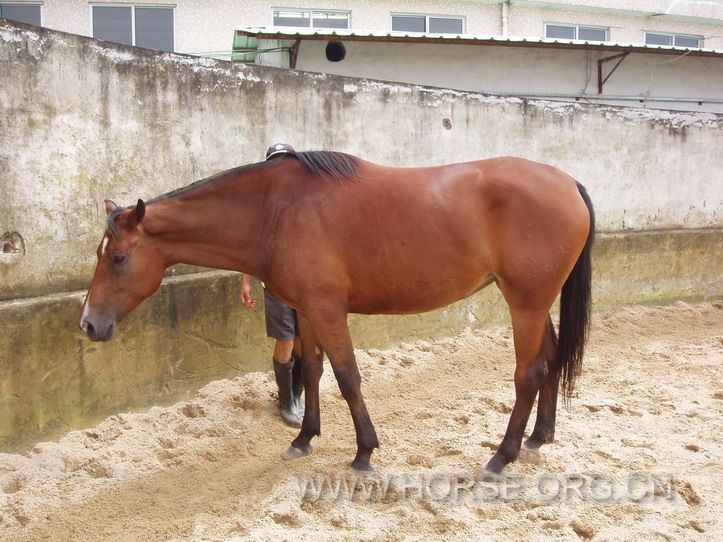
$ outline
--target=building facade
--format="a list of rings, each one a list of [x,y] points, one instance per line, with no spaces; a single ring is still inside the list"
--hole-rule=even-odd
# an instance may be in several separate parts
[[[651,108],[723,113],[723,0],[641,0],[633,3],[620,0],[446,0],[440,3],[429,0],[326,0],[322,3],[288,0],[125,1],[51,0],[0,0],[0,15],[59,30],[142,47],[258,63],[285,68],[449,88],[510,97],[527,97]]]
[[[230,52],[235,28],[251,26],[340,29],[378,33],[392,31],[524,37],[530,39],[551,38],[723,49],[723,1],[640,0],[633,3],[622,0],[447,0],[442,2],[426,0],[326,0],[320,3],[300,0],[193,0],[116,1],[60,0],[0,0],[0,16],[68,32],[141,46],[194,54],[222,54]]]

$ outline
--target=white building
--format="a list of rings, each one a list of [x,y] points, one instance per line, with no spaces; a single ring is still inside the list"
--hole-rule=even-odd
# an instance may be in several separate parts
[[[98,2],[83,0],[0,0],[0,15],[64,31],[146,47],[227,58],[236,50],[236,59],[305,70],[398,81],[495,94],[687,110],[723,112],[723,0],[639,0],[633,3],[620,0],[448,0],[440,3],[427,0],[324,0],[323,5],[301,1],[233,0],[126,2]]]

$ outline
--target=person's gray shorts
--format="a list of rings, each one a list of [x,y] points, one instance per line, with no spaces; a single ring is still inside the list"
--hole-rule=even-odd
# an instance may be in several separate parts
[[[295,310],[279,301],[274,297],[264,288],[265,319],[267,336],[279,340],[292,340],[297,336],[296,317]]]

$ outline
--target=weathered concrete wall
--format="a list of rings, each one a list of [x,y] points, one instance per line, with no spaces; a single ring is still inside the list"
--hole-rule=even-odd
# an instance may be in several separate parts
[[[610,231],[723,226],[722,117],[709,114],[690,115],[491,98],[472,94],[319,75],[156,53],[46,30],[18,29],[4,22],[0,28],[1,85],[0,90],[0,192],[0,232],[15,232],[22,240],[19,254],[0,254],[0,300],[84,288],[94,265],[94,251],[103,229],[103,198],[111,197],[124,204],[155,195],[229,167],[258,160],[269,143],[289,140],[299,148],[323,148],[347,151],[378,162],[395,165],[435,164],[502,155],[517,155],[554,164],[587,185],[597,208],[600,229]]]
[[[142,304],[126,322],[119,341],[112,343],[92,343],[82,336],[76,324],[85,291],[0,303],[0,450],[14,449],[88,423],[118,411],[160,403],[169,403],[192,394],[202,385],[213,379],[254,370],[268,370],[269,363],[260,363],[270,357],[269,343],[263,333],[263,312],[243,310],[237,300],[239,295],[238,278],[223,272],[204,273],[200,280],[195,274],[169,280],[150,302]]]
[[[214,272],[173,278],[124,322],[115,343],[93,345],[80,336],[75,325],[83,292],[65,293],[85,289],[95,263],[95,250],[105,225],[102,200],[109,196],[124,204],[159,194],[222,169],[257,160],[270,142],[290,141],[300,148],[328,148],[347,151],[383,163],[404,165],[441,163],[505,154],[519,155],[555,164],[587,184],[597,208],[600,228],[608,232],[595,251],[595,306],[721,296],[723,289],[721,117],[691,116],[486,98],[478,95],[293,72],[154,53],[98,43],[90,39],[1,22],[0,27],[0,236],[0,376],[0,448],[15,447],[121,409],[178,399],[204,381],[252,369],[267,369],[270,344],[263,336],[261,310],[247,311],[238,307],[238,275]],[[467,325],[485,325],[505,318],[506,306],[494,288],[444,311],[408,318],[352,317],[358,347],[378,347],[405,340],[451,334]]]

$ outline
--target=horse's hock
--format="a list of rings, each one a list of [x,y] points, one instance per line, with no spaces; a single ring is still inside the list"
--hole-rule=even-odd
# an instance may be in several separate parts
[[[268,144],[287,140],[299,149],[325,148],[346,151],[389,165],[417,165],[454,162],[500,155],[517,155],[551,163],[572,174],[588,188],[597,211],[600,234],[593,253],[593,299],[596,310],[632,303],[655,303],[723,297],[723,145],[721,116],[524,101],[237,64],[151,52],[4,21],[0,22],[0,69],[3,73],[0,142],[0,280],[0,450],[19,449],[119,411],[172,402],[188,396],[207,381],[251,370],[270,370],[271,342],[265,337],[262,306],[250,311],[240,306],[237,274],[180,268],[171,272],[161,289],[125,321],[116,343],[90,344],[76,327],[85,287],[95,264],[93,253],[105,224],[104,197],[125,205],[239,164],[258,161]],[[357,348],[380,348],[398,343],[451,335],[462,329],[506,322],[506,306],[497,289],[491,286],[466,301],[429,314],[406,317],[351,317],[351,326]],[[27,93],[27,82],[36,82],[33,93]],[[248,138],[251,125],[259,137]]]

